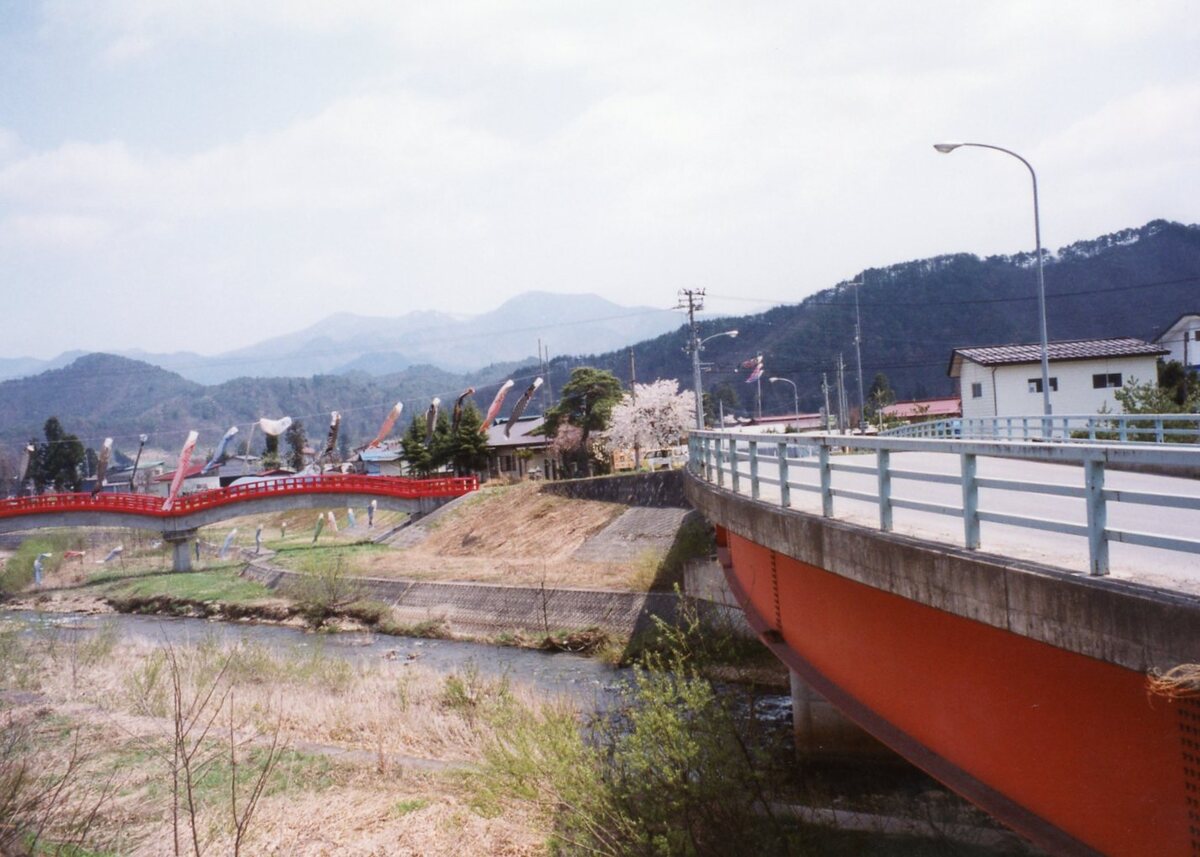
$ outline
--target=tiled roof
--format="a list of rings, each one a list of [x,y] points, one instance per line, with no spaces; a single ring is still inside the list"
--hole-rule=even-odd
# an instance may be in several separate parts
[[[1098,359],[1139,355],[1156,356],[1169,353],[1165,348],[1134,338],[1116,338],[1049,342],[1048,347],[1048,358],[1053,361]],[[949,373],[955,376],[958,364],[964,359],[983,365],[1002,365],[1040,362],[1041,356],[1040,343],[962,348],[954,349]]]
[[[541,416],[523,417],[513,424],[510,436],[505,435],[505,423],[490,426],[488,432],[488,447],[495,448],[540,447],[549,445],[550,438],[540,435],[532,435],[531,432],[539,428],[545,422]]]
[[[962,408],[960,399],[955,397],[900,402],[884,407],[883,412],[885,416],[894,418],[907,419],[919,416],[954,416],[961,415]]]

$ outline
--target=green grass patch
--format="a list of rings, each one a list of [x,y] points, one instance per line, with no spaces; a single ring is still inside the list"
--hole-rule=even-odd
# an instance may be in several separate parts
[[[418,811],[426,807],[430,804],[430,800],[423,798],[411,798],[398,801],[391,807],[390,814],[393,818],[398,818]]]
[[[242,578],[237,573],[241,566],[237,564],[203,571],[189,572],[146,574],[131,578],[113,578],[105,588],[112,595],[122,597],[144,597],[165,596],[196,601],[244,602],[272,598],[272,592],[260,583]]]
[[[389,547],[371,542],[358,541],[339,545],[329,545],[293,544],[279,548],[273,560],[274,564],[291,570],[310,571],[325,565],[334,565],[340,558],[343,562],[390,551]]]

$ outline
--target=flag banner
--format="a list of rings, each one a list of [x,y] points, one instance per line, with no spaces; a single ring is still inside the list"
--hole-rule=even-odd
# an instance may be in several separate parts
[[[747,361],[753,363],[753,370],[747,378],[745,383],[752,383],[759,380],[764,373],[763,359],[762,355],[758,355],[753,361]]]
[[[284,433],[292,424],[292,419],[289,415],[277,420],[273,420],[268,418],[261,418],[258,422],[258,426],[265,434],[273,436],[278,436]]]
[[[338,526],[336,518],[332,510],[327,511],[327,517],[331,530],[334,534],[338,534]]]
[[[231,426],[222,437],[216,449],[209,460],[200,471],[201,475],[206,475],[218,466],[224,458],[227,452],[227,449],[232,439],[238,432],[238,426]]]
[[[98,560],[95,564],[106,564],[122,555],[123,551],[123,545],[118,545],[111,550],[102,560]]]
[[[356,516],[352,508],[347,507],[347,515],[348,527],[352,528],[356,527]]]
[[[521,417],[535,393],[544,381],[541,377],[537,377],[532,384],[528,387],[514,406],[508,421],[505,426],[505,437],[510,436],[513,424]]]
[[[101,490],[103,486],[108,466],[114,439],[110,438],[105,438],[98,460],[95,482],[92,491],[92,496],[96,496]]]
[[[742,368],[749,369],[755,368],[760,362],[762,358],[759,356],[747,359],[740,364]]]
[[[178,494],[183,482],[198,435],[197,431],[190,431],[180,454],[178,466],[171,483],[168,495],[162,507],[163,511],[169,511],[173,508]]]
[[[463,409],[463,403],[468,396],[473,395],[475,391],[475,387],[468,387],[457,399],[453,408],[452,421],[452,432],[457,433],[461,420]]]
[[[434,397],[426,413],[426,444],[430,444],[435,430],[437,418],[440,402],[440,398]]]
[[[489,408],[481,426],[481,433],[486,434],[491,424],[499,413],[509,389],[514,386],[514,382],[510,379],[505,382],[498,390]]]
[[[402,402],[397,402],[393,407],[383,422],[377,435],[366,447],[379,447],[391,432],[401,414],[403,407]]]
[[[320,461],[332,455],[336,447],[340,424],[341,417],[340,413],[332,410],[329,430],[326,445],[319,458]]]
[[[324,515],[318,515],[314,534],[312,544],[316,544],[321,533],[325,523],[325,519]]]

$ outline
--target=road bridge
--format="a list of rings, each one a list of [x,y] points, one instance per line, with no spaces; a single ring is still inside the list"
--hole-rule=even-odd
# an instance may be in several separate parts
[[[164,509],[164,498],[151,495],[115,493],[60,493],[0,501],[0,533],[58,527],[118,527],[150,530],[161,533],[174,549],[174,570],[190,570],[191,545],[199,528],[236,517],[309,508],[323,508],[335,504],[364,506],[374,501],[378,508],[422,514],[478,488],[478,481],[475,477],[422,479],[334,474],[278,478],[178,496],[170,509]]]
[[[1200,699],[1160,696],[1148,684],[1148,675],[1200,662],[1200,494],[1196,479],[1130,472],[1127,468],[1200,474],[1200,450],[1172,445],[785,435],[696,432],[691,437],[688,495],[717,528],[719,553],[728,581],[762,640],[792,669],[800,697],[814,689],[866,731],[1055,854],[1200,853]]]

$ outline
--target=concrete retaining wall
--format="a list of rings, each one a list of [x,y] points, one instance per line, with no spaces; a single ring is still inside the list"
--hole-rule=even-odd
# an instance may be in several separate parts
[[[400,623],[415,624],[432,620],[447,622],[453,629],[481,633],[492,633],[519,630],[537,634],[597,627],[614,634],[625,635],[651,629],[653,615],[671,621],[676,616],[678,601],[674,594],[488,585],[468,583],[359,578],[366,596],[393,605]],[[271,588],[286,588],[303,575],[258,562],[249,565],[242,574]]]
[[[629,506],[692,508],[684,494],[683,470],[665,470],[655,472],[639,473],[551,482],[545,483],[540,490],[575,499],[622,503]]]

